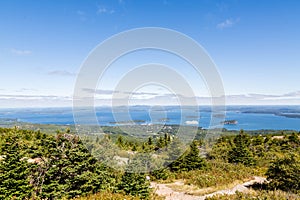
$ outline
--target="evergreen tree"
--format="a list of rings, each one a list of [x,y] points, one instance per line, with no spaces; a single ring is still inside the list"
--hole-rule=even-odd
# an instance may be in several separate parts
[[[117,144],[121,149],[124,145],[123,137],[120,135],[117,139]]]
[[[222,137],[217,140],[217,141],[213,146],[211,151],[209,152],[208,157],[210,159],[220,159],[226,161],[228,160],[228,152],[231,150],[232,146],[231,141],[232,143],[231,137],[227,136],[222,136]]]
[[[159,149],[164,147],[165,145],[164,138],[160,136],[157,141],[156,145],[157,149],[158,147]]]
[[[138,154],[128,163],[130,164],[126,167],[126,171],[122,177],[121,183],[118,186],[119,190],[121,190],[128,194],[135,196],[138,196],[143,199],[147,199],[149,197],[150,193],[150,182],[146,179],[146,175],[145,173],[151,170],[151,155],[146,153],[140,153],[142,154]]]
[[[156,178],[154,179],[163,180],[167,180],[170,176],[170,170],[169,172],[168,168],[161,168],[163,169],[159,169],[151,171],[150,175]]]
[[[296,148],[300,146],[300,140],[298,134],[294,133],[291,133],[293,134],[288,137],[288,141],[290,145],[292,148]]]
[[[254,158],[250,150],[249,149],[250,141],[250,137],[243,132],[243,130],[241,130],[240,134],[235,137],[234,140],[234,146],[231,151],[229,151],[228,161],[232,163],[241,163],[245,165],[249,166],[254,164]]]
[[[150,194],[150,182],[146,179],[146,175],[144,174],[137,173],[125,172],[125,173],[122,177],[121,183],[118,186],[119,190],[123,191],[127,194],[140,197],[142,199],[148,199]]]
[[[44,133],[14,129],[4,129],[0,128],[0,199],[59,199],[70,198],[109,189],[113,190],[116,185],[116,175],[110,169],[106,168],[94,158],[79,139],[79,137],[71,134],[64,133],[60,133],[55,136],[43,134]],[[28,163],[29,160],[34,162]]]
[[[169,143],[169,135],[170,134],[166,133],[164,135],[164,144],[166,147]]]
[[[152,137],[149,137],[148,140],[148,144],[149,146],[153,145]]]
[[[29,182],[29,175],[30,169],[26,159],[22,159],[22,154],[19,147],[17,140],[14,136],[10,136],[12,137],[7,137],[5,141],[3,146],[1,146],[0,153],[4,158],[0,161],[0,199],[8,199],[6,200],[15,199],[25,199],[31,197],[32,188]]]
[[[170,143],[167,153],[168,151],[168,157],[166,161],[166,166],[168,166],[171,171],[178,171],[182,168],[182,164],[183,154],[184,153],[183,149],[182,145],[183,146],[178,138],[174,138],[174,140]]]
[[[188,170],[186,171],[197,169],[203,169],[207,167],[207,165],[206,161],[202,158],[200,156],[200,152],[197,145],[196,141],[193,141],[191,145],[190,144],[190,149],[188,153],[184,158],[183,163],[183,169],[181,170]]]
[[[278,159],[273,162],[269,168],[266,174],[267,175],[267,179],[270,181],[269,185],[274,189],[280,189],[286,191],[291,191],[296,193],[300,191],[300,159],[299,152],[297,153],[291,153],[286,156],[283,158]]]
[[[137,148],[135,144],[134,144],[132,148],[132,151],[137,151]]]
[[[38,166],[37,170],[35,172],[35,176],[36,178],[34,183],[36,190],[36,196],[39,196],[45,199],[60,199],[64,197],[68,198],[72,198],[77,196],[86,194],[110,187],[112,180],[107,170],[97,170],[102,167],[98,164],[96,159],[92,157],[89,152],[78,138],[79,137],[73,135],[69,137],[70,135],[59,134],[56,138],[56,141],[48,141],[47,147],[49,150],[49,154],[46,162]]]

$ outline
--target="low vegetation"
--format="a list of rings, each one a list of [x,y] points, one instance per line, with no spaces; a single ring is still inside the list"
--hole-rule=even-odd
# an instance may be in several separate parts
[[[238,133],[224,134],[212,147],[209,151],[204,153],[202,147],[207,146],[203,139],[203,130],[199,131],[194,141],[184,151],[183,144],[171,130],[148,137],[145,141],[135,139],[125,134],[115,133],[106,133],[100,138],[93,136],[88,136],[80,138],[69,129],[50,134],[45,134],[39,131],[23,130],[16,128],[0,128],[0,199],[88,199],[160,199],[150,187],[150,181],[165,182],[171,182],[178,179],[182,180],[186,184],[211,192],[228,187],[232,184],[249,180],[254,176],[266,176],[268,181],[252,190],[251,194],[244,194],[238,193],[234,195],[214,197],[209,199],[288,199],[293,199],[300,192],[300,160],[299,156],[300,150],[299,133],[280,133],[280,135],[262,135],[258,134],[250,135],[242,131]],[[122,159],[127,159],[128,166],[114,161],[116,156]],[[164,168],[157,168],[157,166],[164,166]]]
[[[236,194],[232,195],[216,195],[212,197],[207,197],[206,200],[263,200],[298,200],[299,198],[299,196],[291,193],[285,192],[279,190],[271,191],[261,190],[255,191],[253,190],[252,192],[246,193],[237,192]]]

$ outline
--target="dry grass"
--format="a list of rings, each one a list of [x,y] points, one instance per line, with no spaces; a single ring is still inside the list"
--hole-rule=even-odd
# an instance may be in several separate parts
[[[123,199],[130,200],[139,200],[139,198],[117,193],[113,193],[104,191],[95,194],[84,197],[75,198],[74,200],[125,200]]]
[[[191,185],[188,185],[184,184],[183,180],[177,180],[176,182],[172,183],[166,184],[166,186],[177,192],[183,192],[186,194],[198,196],[200,196],[213,193],[220,190],[229,189],[234,187],[237,185],[247,181],[251,179],[244,179],[246,180],[242,181],[237,180],[231,183],[225,185],[221,185],[210,187],[200,188],[197,186],[189,184]]]
[[[119,193],[114,193],[106,191],[102,191],[104,192],[101,192],[84,197],[75,198],[74,200],[140,200],[140,198],[139,197],[135,197]],[[165,198],[159,197],[159,196],[155,194],[151,194],[150,198],[148,199],[155,200],[162,200]]]
[[[208,170],[196,170],[188,172],[183,172],[177,175],[178,180],[182,178],[187,185],[194,185],[200,188],[207,188],[212,187],[223,188],[228,186],[232,184],[243,182],[249,180],[254,176],[260,176],[264,174],[264,172],[262,172],[258,169],[251,167],[246,167],[240,164],[233,164],[215,161],[210,161],[211,168]]]
[[[211,197],[206,198],[206,200],[263,200],[299,200],[300,198],[300,196],[295,194],[284,192],[279,190],[275,191],[256,191],[252,190],[248,193],[237,193],[233,195],[218,195]]]
[[[237,185],[247,181],[251,180],[253,176],[260,176],[264,174],[264,169],[258,169],[251,167],[246,167],[243,165],[226,163],[219,161],[214,160],[209,162],[210,164],[210,169],[206,170],[195,170],[187,172],[183,172],[174,174],[175,177],[170,178],[164,181],[159,181],[160,183],[164,183],[168,187],[175,191],[179,192],[183,192],[186,194],[199,196],[209,194],[221,190],[233,188]]]

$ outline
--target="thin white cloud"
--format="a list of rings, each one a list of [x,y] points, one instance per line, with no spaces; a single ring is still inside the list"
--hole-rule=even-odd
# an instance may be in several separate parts
[[[71,106],[73,97],[71,96],[40,95],[33,94],[0,94],[0,107],[22,107],[39,105],[43,107],[47,107],[50,105],[54,107],[63,105],[66,106]],[[226,95],[226,105],[300,105],[300,92],[293,92],[285,94],[269,94],[258,94],[236,95]],[[131,98],[129,103],[132,105],[180,105],[176,98],[173,98],[172,94],[146,96],[147,92],[142,92],[135,98]],[[103,96],[95,96],[94,100],[96,106],[107,105],[105,106],[116,105],[124,106],[124,102],[128,102],[128,99],[124,99],[122,96],[113,99],[113,105],[112,102],[111,96],[105,96],[117,91],[107,90],[97,90],[83,89],[87,92],[93,92],[97,94],[103,94]],[[181,99],[184,100],[180,103],[183,105],[195,105],[195,98],[199,106],[200,105],[211,105],[212,103],[210,97],[189,97],[182,96]],[[153,92],[148,94],[154,94]]]
[[[226,19],[226,20],[218,24],[217,23],[217,27],[218,29],[222,29],[229,28],[233,26],[240,21],[239,20],[239,19],[234,20],[232,19]]]
[[[133,91],[133,92],[128,91],[124,91],[110,90],[97,89],[95,90],[96,89],[86,88],[82,88],[82,91],[89,92],[87,93],[102,94],[108,94],[119,93],[135,95],[159,95],[159,93],[151,92],[137,92]]]
[[[280,97],[269,97],[262,99],[265,100],[300,100],[300,97],[294,96],[282,96]]]
[[[81,10],[79,10],[75,13],[79,16],[80,21],[82,21],[83,22],[87,20],[87,17],[85,12]]]
[[[0,94],[0,99],[70,99],[70,97],[68,96],[64,96],[48,95],[26,95],[10,94]]]
[[[65,96],[45,95],[6,95],[0,94],[0,108],[15,108],[20,107],[18,108],[24,107],[22,108],[29,107],[60,107],[58,106],[68,107],[72,106],[72,98],[69,96]]]
[[[22,88],[14,91],[17,92],[32,92],[39,91],[37,89],[29,88]]]
[[[286,97],[286,96],[293,97],[300,97],[300,91],[294,91],[296,92],[291,92],[283,95]]]
[[[96,89],[97,90],[88,88],[83,88],[82,91],[84,91],[88,93],[95,94],[105,95],[109,95],[115,93],[119,93],[119,91],[110,90],[106,90]]]
[[[265,100],[289,100],[298,99],[299,101],[300,97],[300,91],[296,91],[296,92],[287,93],[282,95],[266,95],[264,99]]]
[[[186,121],[185,124],[190,125],[197,125],[200,123],[198,121],[194,120],[189,120],[191,121]]]
[[[101,7],[98,7],[97,14],[111,14],[115,13],[115,10],[113,9],[109,9],[103,6],[99,6]]]
[[[55,71],[50,71],[46,74],[50,75],[63,76],[74,76],[77,74],[75,73],[64,70],[53,70]]]
[[[257,94],[237,95],[226,95],[226,100],[227,104],[234,105],[239,105],[237,104],[244,105],[299,105],[300,103],[300,91],[295,91],[297,92],[293,92],[284,94]]]
[[[158,95],[158,93],[150,92],[124,92],[125,94],[138,95]]]
[[[12,48],[11,51],[12,54],[19,55],[28,55],[32,54],[32,51],[28,50],[23,50]]]

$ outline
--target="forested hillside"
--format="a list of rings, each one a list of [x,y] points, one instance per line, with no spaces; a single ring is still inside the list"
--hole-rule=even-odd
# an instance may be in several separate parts
[[[262,195],[271,197],[277,190],[286,191],[281,193],[283,199],[289,194],[299,195],[300,187],[300,146],[299,133],[283,133],[279,136],[267,135],[249,135],[244,132],[224,136],[219,139],[208,152],[202,152],[205,142],[198,136],[184,152],[181,141],[171,133],[163,133],[157,136],[151,136],[146,141],[136,140],[128,136],[113,134],[106,134],[103,138],[90,139],[86,137],[80,138],[68,129],[63,132],[58,131],[54,134],[45,134],[39,131],[23,130],[16,128],[0,128],[0,199],[70,199],[74,198],[87,199],[161,199],[155,193],[154,189],[150,187],[150,181],[162,183],[182,179],[185,184],[194,186],[198,188],[209,188],[208,193],[217,190],[238,181],[250,180],[254,175],[258,175],[267,177],[268,182],[252,188],[257,192],[252,197]],[[129,164],[125,165],[121,163],[112,162],[108,167],[97,150],[112,145],[118,146],[119,151],[111,152],[111,158],[126,158]],[[160,162],[164,162],[162,169],[155,169]],[[156,157],[151,156],[150,152],[158,152]],[[227,199],[239,197],[224,197],[219,198]],[[138,173],[142,168],[144,173]],[[173,152],[169,156],[167,152]],[[173,151],[163,151],[169,149]],[[236,194],[242,196],[245,194]]]

